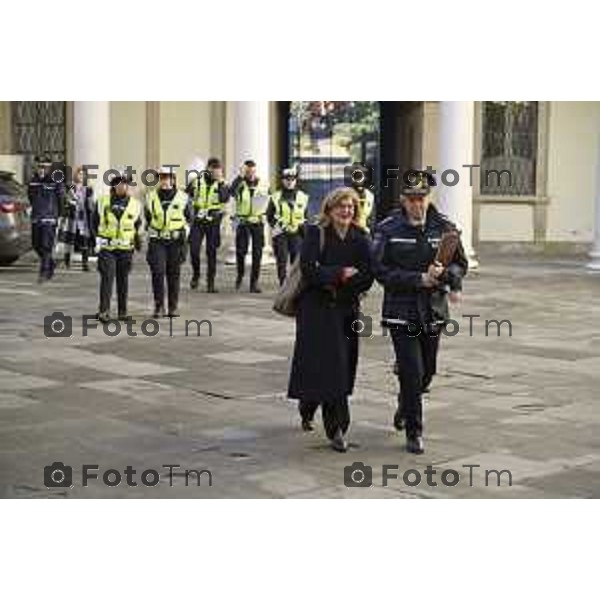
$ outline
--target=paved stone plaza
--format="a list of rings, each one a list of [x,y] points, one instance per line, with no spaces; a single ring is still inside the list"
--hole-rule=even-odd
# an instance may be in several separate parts
[[[107,336],[99,329],[82,338],[81,315],[97,311],[97,273],[59,270],[53,282],[37,286],[34,260],[28,258],[0,272],[0,497],[241,498],[436,498],[441,497],[528,498],[600,497],[600,276],[584,271],[585,258],[483,256],[481,269],[466,280],[465,304],[454,312],[461,329],[457,335],[443,339],[439,374],[426,401],[426,454],[416,457],[403,452],[403,438],[390,427],[396,392],[390,339],[383,337],[377,325],[382,290],[375,285],[363,311],[373,316],[375,336],[363,341],[356,391],[352,401],[351,449],[345,456],[330,451],[320,425],[313,434],[300,431],[295,404],[284,397],[294,334],[294,321],[273,314],[274,267],[264,267],[262,296],[233,292],[233,268],[220,267],[217,296],[190,290],[187,264],[182,281],[181,318],[174,321],[172,338],[165,319],[158,337],[143,337],[139,324],[151,314],[151,285],[143,256],[138,256],[131,278],[130,309],[139,337]],[[43,467],[59,460],[73,467],[73,488],[45,488]],[[45,338],[44,316],[58,310],[73,317],[72,338]],[[358,461],[372,467],[372,487],[345,487],[344,467]],[[170,485],[167,476],[155,488],[141,484],[141,472],[150,468],[168,476],[167,463],[180,465]],[[201,337],[184,336],[184,319],[211,320],[212,337],[204,324]],[[113,488],[102,484],[102,473],[111,467],[123,472],[121,484]],[[504,324],[498,339],[494,325],[485,336],[484,318],[512,321],[512,338]],[[82,464],[99,465],[97,480],[82,488]],[[423,474],[420,486],[408,486],[402,478],[410,468]],[[456,469],[461,479],[454,487],[441,482],[441,472]],[[512,487],[503,473],[499,487],[493,473],[486,484],[485,469],[512,472]],[[211,470],[212,487],[207,474],[184,481],[183,469]],[[397,465],[394,478],[382,487],[383,464]],[[137,487],[127,486],[124,470],[130,464],[136,471]],[[437,486],[427,485],[425,470],[431,464]],[[469,336],[469,320],[461,314],[480,314]]]

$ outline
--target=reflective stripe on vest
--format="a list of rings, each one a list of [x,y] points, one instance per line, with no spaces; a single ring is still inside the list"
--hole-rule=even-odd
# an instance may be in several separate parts
[[[242,220],[252,223],[258,223],[262,221],[267,209],[268,199],[268,189],[260,184],[255,188],[254,194],[252,197],[248,184],[244,181],[238,190],[236,196],[236,216]]]
[[[198,183],[198,177],[194,184],[194,193],[193,208],[197,211],[208,211],[222,208],[219,195],[219,183],[215,181],[208,186],[203,176]]]
[[[186,225],[185,215],[186,197],[182,192],[178,191],[169,204],[166,213],[166,217],[157,192],[152,192],[149,197],[149,208],[151,215],[151,221],[149,225],[151,237],[156,237],[169,238],[172,232],[183,229]]]
[[[287,201],[282,199],[282,192],[281,190],[272,195],[272,199],[277,211],[277,215],[280,222],[285,226],[288,231],[296,233],[300,225],[304,223],[305,219],[305,213],[309,198],[307,194],[299,190],[297,191],[293,205],[291,207]]]
[[[359,223],[363,228],[368,230],[367,223],[373,209],[374,201],[374,197],[373,193],[369,190],[365,190],[365,197],[359,199],[360,209],[361,207],[361,213]]]
[[[103,196],[98,199],[99,224],[98,231],[98,244],[100,248],[111,250],[131,250],[134,244],[134,240],[136,232],[135,223],[139,217],[140,211],[138,201],[131,196],[123,213],[119,219],[115,216],[111,208],[111,201],[109,196]]]

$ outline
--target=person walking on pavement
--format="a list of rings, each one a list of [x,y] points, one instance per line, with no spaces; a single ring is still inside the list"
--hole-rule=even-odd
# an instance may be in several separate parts
[[[139,201],[130,195],[129,179],[122,173],[111,178],[109,195],[98,197],[97,208],[92,220],[92,229],[97,232],[97,244],[98,256],[97,269],[100,275],[100,291],[98,319],[102,322],[111,320],[110,309],[113,286],[116,279],[118,319],[124,322],[128,318],[127,309],[129,273],[131,269],[133,252],[141,248],[139,233],[141,225],[141,209]]]
[[[377,225],[372,246],[372,264],[375,277],[384,287],[382,314],[382,325],[390,330],[396,357],[396,372],[399,382],[398,406],[394,418],[394,426],[399,430],[406,428],[406,451],[419,454],[424,452],[422,394],[426,392],[435,373],[440,333],[449,316],[448,296],[453,303],[459,300],[462,287],[462,279],[467,271],[468,263],[459,239],[446,266],[436,261],[438,249],[446,232],[457,232],[456,226],[430,203],[429,196],[432,176],[419,170],[414,184],[405,184],[401,191],[401,207]]]
[[[63,204],[65,192],[64,184],[62,183],[63,173],[59,171],[61,177],[53,178],[52,171],[52,162],[47,156],[36,157],[37,169],[28,186],[28,196],[31,206],[31,224],[32,246],[40,261],[38,283],[50,280],[54,276],[55,262],[53,256],[58,220],[64,209]]]
[[[308,226],[300,253],[300,264],[305,286],[297,301],[296,336],[287,397],[298,399],[303,431],[312,431],[315,412],[320,404],[326,434],[334,451],[343,452],[347,451],[346,432],[350,423],[348,397],[352,394],[357,369],[360,326],[360,296],[369,289],[373,281],[370,265],[370,240],[359,224],[359,198],[352,188],[340,188],[329,194],[323,202],[318,226]]]
[[[231,188],[231,195],[235,201],[235,212],[234,216],[237,270],[236,290],[240,289],[245,271],[245,261],[250,240],[252,244],[252,261],[250,279],[250,293],[262,293],[258,286],[264,241],[264,221],[269,197],[268,184],[263,183],[257,175],[256,163],[252,160],[246,160],[242,168],[242,174],[233,181]]]
[[[266,215],[267,220],[272,230],[272,241],[277,267],[277,274],[281,286],[286,278],[288,260],[293,263],[299,251],[302,238],[301,231],[306,220],[309,198],[307,194],[297,188],[297,172],[293,169],[287,168],[282,170],[281,177],[281,188],[271,195]]]
[[[82,167],[78,167],[74,175],[73,183],[67,192],[66,213],[64,220],[64,228],[60,235],[65,246],[64,261],[66,269],[70,268],[72,251],[81,253],[83,271],[89,271],[88,260],[95,238],[95,233],[92,228],[93,215],[96,211],[93,188],[84,184],[84,172]]]
[[[186,194],[177,189],[175,173],[169,167],[160,167],[158,189],[150,192],[147,199],[145,214],[148,232],[147,261],[150,267],[154,300],[154,318],[169,317],[177,317],[180,283],[180,275],[181,265],[185,257],[185,249],[187,225],[190,216]],[[165,314],[165,277],[167,282],[168,298],[168,312]]]
[[[200,276],[200,257],[202,242],[206,237],[207,281],[206,292],[211,293],[216,293],[215,282],[217,266],[217,252],[221,242],[221,224],[225,205],[229,199],[229,189],[224,180],[222,164],[218,158],[209,158],[207,165],[207,170],[202,172],[190,182],[186,190],[191,202],[192,218],[190,234],[190,255],[193,273],[190,285],[191,289],[197,289]]]

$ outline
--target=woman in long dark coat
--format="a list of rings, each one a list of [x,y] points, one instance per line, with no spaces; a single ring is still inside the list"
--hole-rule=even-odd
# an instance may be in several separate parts
[[[349,188],[341,188],[330,193],[323,203],[318,226],[307,226],[301,253],[301,268],[306,287],[297,301],[296,338],[288,391],[288,397],[299,399],[299,408],[303,430],[312,430],[315,411],[321,404],[324,427],[333,449],[342,452],[347,451],[347,443],[344,437],[350,423],[348,399],[353,390],[357,365],[360,324],[357,320],[359,314],[360,294],[368,290],[373,281],[370,266],[369,240],[364,230],[358,225],[359,211],[359,199],[355,191]]]

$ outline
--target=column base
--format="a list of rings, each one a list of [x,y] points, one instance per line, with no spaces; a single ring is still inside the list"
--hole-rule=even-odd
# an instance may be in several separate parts
[[[600,248],[599,250],[595,250],[589,253],[588,257],[589,256],[592,260],[586,264],[586,269],[594,271],[600,271]]]
[[[479,269],[480,263],[478,259],[474,253],[473,254],[469,254],[467,257],[468,263],[468,267],[470,271],[476,271]]]

